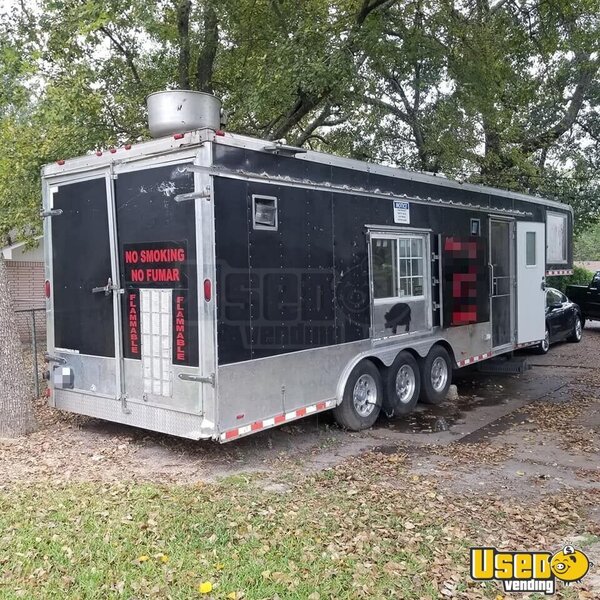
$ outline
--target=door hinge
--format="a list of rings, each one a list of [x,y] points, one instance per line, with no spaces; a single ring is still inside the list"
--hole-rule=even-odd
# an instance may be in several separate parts
[[[181,373],[177,376],[182,380],[200,383],[205,383],[209,384],[214,387],[215,383],[215,375],[216,374],[212,373],[208,376],[199,376],[185,373]]]
[[[182,202],[192,200],[199,198],[204,198],[209,200],[211,196],[211,188],[208,184],[202,191],[180,194],[176,195],[174,198],[175,202]]]
[[[127,394],[124,394],[120,397],[122,413],[127,414],[131,414],[131,410],[128,408],[127,403]]]
[[[50,210],[45,210],[40,212],[40,216],[43,218],[46,218],[55,216],[59,216],[63,214],[63,210],[61,209],[52,209]]]
[[[44,353],[44,361],[48,363],[53,362],[57,363],[58,364],[66,364],[66,359],[65,359],[61,357],[51,355],[48,353]]]

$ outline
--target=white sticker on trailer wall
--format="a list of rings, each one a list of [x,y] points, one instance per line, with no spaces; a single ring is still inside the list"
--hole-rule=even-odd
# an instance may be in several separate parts
[[[172,381],[173,377],[172,368],[172,291],[161,289],[140,289],[140,298],[141,327],[142,341],[141,345],[144,394],[167,397],[172,396]]]
[[[410,224],[410,206],[409,202],[404,201],[394,200],[393,202],[394,222],[400,224]]]

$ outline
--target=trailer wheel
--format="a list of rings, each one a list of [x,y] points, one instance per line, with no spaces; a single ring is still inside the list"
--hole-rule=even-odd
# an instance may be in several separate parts
[[[424,402],[430,404],[441,404],[445,399],[452,380],[452,362],[446,349],[438,344],[432,347],[426,358],[420,362],[421,372],[421,392],[420,399]]]
[[[369,428],[374,424],[378,417],[382,406],[383,388],[379,369],[369,360],[365,359],[358,363],[351,372],[345,385],[342,402],[333,411],[334,417],[340,426],[353,431],[358,431]]]
[[[383,407],[384,411],[388,417],[410,414],[414,409],[417,403],[419,397],[421,385],[421,376],[418,364],[413,355],[406,351],[403,351],[399,353],[394,362],[388,370],[385,384],[386,388],[383,400]]]

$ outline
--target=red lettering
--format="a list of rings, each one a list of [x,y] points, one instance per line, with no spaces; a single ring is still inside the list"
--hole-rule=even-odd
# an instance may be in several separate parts
[[[145,272],[146,280],[149,282],[161,283],[166,282],[180,282],[180,270],[177,268],[173,268],[151,269],[147,268]]]
[[[175,296],[175,303],[176,310],[175,319],[175,326],[176,338],[175,342],[176,350],[176,360],[182,362],[186,360],[186,331],[185,308],[185,297],[181,296]]]
[[[130,350],[132,354],[137,355],[139,354],[139,347],[138,342],[139,338],[138,327],[137,300],[137,295],[134,293],[129,293],[129,336]]]
[[[181,248],[163,248],[161,249],[148,249],[140,251],[140,262],[145,263],[165,263],[182,262],[186,260],[185,249]]]
[[[125,251],[125,262],[130,264],[133,263],[137,263],[138,261],[138,252],[134,250],[128,250],[130,251]]]
[[[132,269],[131,274],[131,281],[134,282],[144,282],[144,271],[141,269]]]

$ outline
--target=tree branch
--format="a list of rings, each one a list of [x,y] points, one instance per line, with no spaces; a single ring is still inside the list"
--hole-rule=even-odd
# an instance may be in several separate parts
[[[180,89],[190,89],[190,46],[189,29],[190,15],[192,4],[191,0],[181,0],[177,6],[177,25],[179,40],[178,84]]]
[[[361,9],[357,15],[356,19],[356,23],[359,27],[363,25],[368,16],[374,11],[383,6],[387,8],[392,5],[397,1],[395,0],[363,0],[363,3]]]
[[[294,143],[298,146],[302,146],[306,141],[312,137],[314,137],[313,134],[320,126],[323,126],[326,120],[331,114],[331,106],[327,103],[319,114],[304,130],[296,139]]]
[[[219,36],[218,25],[218,18],[213,1],[209,1],[205,6],[203,26],[204,28],[204,41],[197,60],[196,77],[196,86],[199,91],[214,93],[213,83],[214,65],[218,47]]]
[[[591,59],[592,55],[587,53],[577,55],[575,61],[578,65],[579,69],[579,73],[574,92],[569,101],[566,111],[561,120],[552,127],[536,136],[531,137],[523,142],[521,148],[524,153],[529,154],[551,145],[556,141],[574,125],[586,98],[586,95],[600,67],[600,58]]]
[[[117,49],[123,56],[125,59],[126,63],[131,71],[134,79],[137,84],[141,85],[141,80],[134,61],[134,54],[123,45],[116,36],[106,26],[102,26],[98,29],[109,38]]]

